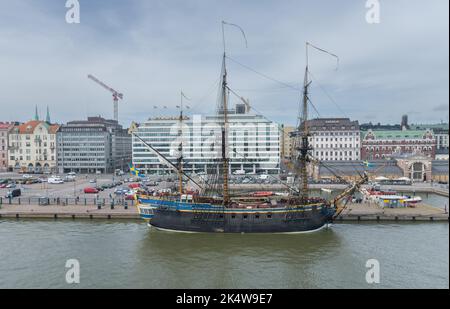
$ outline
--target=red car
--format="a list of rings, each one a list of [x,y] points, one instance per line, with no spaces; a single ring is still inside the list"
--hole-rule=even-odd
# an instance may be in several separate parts
[[[85,188],[84,191],[85,194],[97,194],[100,192],[95,188],[87,187],[89,188]]]
[[[0,188],[6,188],[8,184],[0,184]]]
[[[135,189],[140,187],[140,184],[136,183],[131,183],[133,184],[129,184],[128,187],[131,189]]]

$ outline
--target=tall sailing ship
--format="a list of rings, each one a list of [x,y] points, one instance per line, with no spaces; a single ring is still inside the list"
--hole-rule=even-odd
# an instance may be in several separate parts
[[[331,201],[326,200],[320,197],[313,197],[309,195],[307,166],[314,160],[311,156],[311,148],[309,142],[310,135],[308,125],[309,88],[311,83],[309,77],[308,59],[305,71],[301,109],[301,118],[299,122],[296,146],[297,155],[294,161],[299,186],[295,187],[285,184],[289,189],[289,194],[283,195],[232,193],[229,187],[229,166],[230,162],[228,147],[228,106],[230,89],[227,82],[226,53],[224,47],[221,77],[221,85],[218,108],[218,114],[220,118],[221,138],[219,142],[221,149],[221,156],[217,163],[220,177],[213,176],[203,183],[183,171],[182,142],[179,151],[180,155],[177,162],[172,162],[138,135],[133,132],[134,137],[147,146],[152,153],[178,174],[179,187],[177,194],[160,196],[137,195],[138,207],[141,217],[146,220],[151,227],[161,230],[184,232],[231,233],[298,233],[315,231],[327,226],[338,216],[345,207],[344,202],[346,198],[354,194],[367,180],[367,175],[362,176],[360,181],[351,184],[340,194]],[[199,190],[195,193],[185,191],[183,187],[183,178],[187,180]],[[179,120],[181,128],[184,117],[182,106]]]

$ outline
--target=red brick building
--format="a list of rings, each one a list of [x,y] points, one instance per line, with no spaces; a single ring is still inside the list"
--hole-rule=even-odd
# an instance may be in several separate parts
[[[431,130],[397,130],[377,131],[369,130],[365,132],[362,132],[361,155],[361,160],[374,160],[388,158],[393,155],[410,154],[415,154],[420,155],[434,159],[436,154],[436,140]]]

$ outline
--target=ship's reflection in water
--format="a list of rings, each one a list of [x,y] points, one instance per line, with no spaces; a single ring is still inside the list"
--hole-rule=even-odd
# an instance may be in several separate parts
[[[340,245],[340,238],[331,228],[312,233],[291,235],[283,234],[191,234],[163,232],[152,229],[142,243],[139,254],[146,262],[147,267],[152,269],[151,273],[162,279],[159,284],[164,287],[220,288],[240,288],[249,287],[258,288],[303,287],[314,287],[316,280],[312,277],[317,276],[314,272],[314,265],[318,260],[333,259],[332,255]]]

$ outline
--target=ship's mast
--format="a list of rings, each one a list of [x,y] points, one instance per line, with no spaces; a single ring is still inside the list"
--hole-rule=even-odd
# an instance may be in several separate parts
[[[336,55],[328,51],[313,45],[306,41],[306,66],[304,80],[303,95],[302,108],[302,112],[299,129],[298,128],[300,138],[299,153],[299,159],[301,166],[300,171],[301,183],[300,185],[301,197],[304,203],[308,203],[308,177],[307,166],[310,160],[308,153],[312,149],[309,144],[310,132],[308,126],[308,116],[309,92],[308,90],[311,83],[309,80],[309,47],[333,57],[337,60],[337,69],[339,65],[339,57]]]
[[[224,51],[223,60],[223,66],[222,89],[222,104],[223,114],[222,137],[222,153],[223,175],[223,204],[228,206],[229,200],[229,195],[228,180],[229,176],[228,174],[229,168],[229,164],[227,152],[227,143],[228,139],[227,137],[228,115],[227,88],[227,81],[226,58],[226,54]]]
[[[308,76],[308,71],[309,67],[308,60],[308,42],[306,45],[306,66],[305,71],[303,93],[302,108],[302,112],[299,130],[300,134],[300,139],[299,156],[301,166],[300,171],[300,179],[301,177],[300,189],[302,202],[305,204],[308,202],[309,195],[308,194],[308,178],[307,165],[309,160],[308,157],[308,152],[310,151],[309,138],[310,135],[307,120],[308,122],[308,97],[309,93],[308,89],[310,84]]]
[[[179,152],[179,156],[177,160],[178,175],[179,181],[179,189],[180,197],[183,193],[183,139],[183,99],[184,95],[182,91],[181,91],[180,95],[181,99],[180,106],[180,113],[179,120],[180,126],[179,130],[180,138]]]
[[[241,27],[235,24],[229,23],[222,20],[222,29],[223,49],[222,86],[222,90],[221,97],[222,103],[219,110],[222,109],[223,115],[222,136],[222,153],[223,175],[223,203],[225,206],[229,204],[230,201],[229,196],[229,189],[228,185],[229,173],[229,160],[227,152],[228,148],[227,146],[228,140],[228,101],[227,94],[228,90],[227,81],[226,58],[226,52],[225,25],[226,25],[238,28],[241,32],[245,41],[246,46],[247,48],[247,41],[245,33]]]

